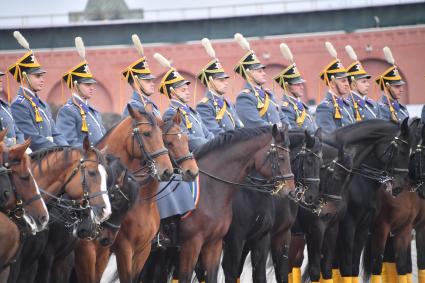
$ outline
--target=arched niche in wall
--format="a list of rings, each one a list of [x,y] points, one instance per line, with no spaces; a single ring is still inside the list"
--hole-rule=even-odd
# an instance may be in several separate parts
[[[370,82],[371,86],[369,92],[369,96],[376,100],[381,98],[381,92],[378,85],[375,80],[378,76],[392,66],[383,59],[373,58],[368,58],[370,59],[360,60],[366,72],[372,76]],[[408,82],[407,78],[403,74],[403,72],[399,67],[398,70],[401,76],[406,83],[405,88],[405,96],[400,99],[404,103],[409,103],[409,99]]]
[[[91,99],[90,100],[90,104],[96,109],[101,112],[114,112],[113,102],[111,96],[107,90],[101,82],[97,81],[97,83],[95,86],[96,89]],[[54,86],[49,93],[47,97],[47,102],[52,104],[59,105],[63,105],[70,96],[71,93],[67,86],[65,82],[63,82],[63,96],[61,90],[61,82],[57,82]]]

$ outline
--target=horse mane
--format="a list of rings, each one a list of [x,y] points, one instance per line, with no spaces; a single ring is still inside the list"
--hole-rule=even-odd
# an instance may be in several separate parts
[[[329,137],[325,136],[325,141],[329,142],[333,145],[338,144],[357,144],[361,142],[370,142],[372,139],[375,143],[377,139],[379,142],[388,138],[394,138],[394,136],[399,130],[399,123],[395,122],[378,119],[370,119],[372,120],[361,121],[338,129],[333,133],[328,136]]]
[[[96,144],[95,146],[96,146],[101,143],[106,139],[108,138],[108,137],[118,125],[120,125],[124,119],[125,119],[127,118],[123,118],[119,121],[113,126],[108,130],[107,131],[102,137]]]
[[[227,131],[220,134],[197,149],[193,152],[195,157],[198,159],[204,156],[208,153],[226,145],[232,145],[239,142],[248,140],[271,132],[272,126],[262,126],[255,128],[240,128],[233,130]]]

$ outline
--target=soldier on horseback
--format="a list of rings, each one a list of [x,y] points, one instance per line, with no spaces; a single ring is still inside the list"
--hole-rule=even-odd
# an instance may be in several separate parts
[[[62,132],[70,145],[76,147],[82,147],[84,138],[87,136],[92,147],[102,138],[106,131],[102,123],[101,114],[87,102],[92,98],[96,81],[91,73],[87,62],[85,59],[85,49],[80,37],[75,38],[77,50],[83,62],[74,67],[63,76],[63,79],[72,93],[71,97],[67,100],[66,104],[59,109],[57,119],[57,129]]]
[[[371,119],[375,119],[380,117],[379,112],[379,108],[377,103],[368,97],[370,83],[369,81],[371,77],[365,70],[359,60],[357,60],[357,56],[353,48],[349,44],[345,48],[350,58],[354,61],[347,69],[348,80],[350,85],[351,91],[351,95],[349,95],[348,100],[351,106],[353,112],[355,116],[355,120],[359,121]]]
[[[24,136],[22,132],[18,129],[13,118],[8,101],[3,99],[3,97],[0,97],[0,126],[1,130],[8,129],[7,135],[3,140],[6,146],[10,147],[16,144],[20,144],[24,142]],[[3,90],[2,80],[3,80],[4,73],[0,71],[0,93],[4,93]]]
[[[405,82],[400,75],[393,56],[392,55],[391,51],[388,47],[384,47],[383,51],[387,61],[392,66],[375,79],[376,83],[379,85],[380,89],[383,93],[379,105],[382,120],[383,119],[388,120],[392,120],[398,122],[402,121],[409,116],[406,106],[400,103],[399,100],[404,93],[404,88]]]
[[[30,148],[34,151],[43,148],[57,146],[63,146],[68,144],[65,138],[57,129],[51,113],[50,106],[40,98],[37,93],[44,88],[44,75],[46,71],[42,69],[28,43],[22,35],[17,31],[13,34],[18,41],[28,52],[15,63],[8,68],[9,71],[20,85],[16,99],[11,103],[11,112],[17,126],[24,135],[25,138],[31,138],[31,144]]]
[[[305,128],[311,135],[315,132],[317,128],[309,107],[300,100],[304,94],[304,85],[305,81],[301,76],[293,59],[292,53],[286,44],[282,43],[280,46],[281,51],[285,58],[292,63],[273,78],[280,87],[284,90],[281,110],[287,118],[292,128]]]
[[[341,127],[354,123],[354,116],[349,103],[344,97],[350,90],[346,70],[337,57],[336,51],[330,42],[326,42],[326,46],[329,52],[334,59],[321,73],[320,77],[329,88],[325,98],[317,107],[316,114],[316,122],[318,127],[322,128],[324,132],[332,132]]]
[[[244,127],[237,114],[233,104],[224,97],[228,87],[228,75],[223,69],[219,61],[215,56],[215,52],[210,42],[207,38],[203,38],[202,43],[208,54],[213,58],[201,71],[198,75],[198,78],[207,89],[205,96],[197,106],[196,109],[200,115],[204,124],[215,136],[226,131]]]

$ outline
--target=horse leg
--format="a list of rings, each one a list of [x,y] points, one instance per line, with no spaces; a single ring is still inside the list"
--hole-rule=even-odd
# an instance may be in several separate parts
[[[274,264],[276,281],[285,283],[288,282],[288,276],[291,265],[289,263],[289,258],[288,260],[289,255],[291,239],[291,231],[288,229],[287,231],[283,231],[283,233],[276,234],[272,236],[271,243],[271,252]]]
[[[94,243],[87,241],[80,241],[75,249],[75,270],[78,281],[78,283],[95,283],[95,273],[96,257],[96,253]]]
[[[134,252],[133,256],[132,265],[132,271],[131,275],[132,281],[130,282],[136,282],[141,271],[149,255],[151,250],[151,247],[150,242],[149,244],[145,246],[142,250]]]
[[[8,277],[9,277],[10,267],[8,267],[4,268],[4,269],[0,271],[0,283],[7,283]]]
[[[218,279],[218,272],[220,263],[220,259],[221,253],[223,249],[223,240],[218,240],[207,244],[203,247],[201,252],[202,260],[202,264],[207,274],[206,279],[206,283],[216,283]]]
[[[101,280],[103,274],[108,264],[110,256],[110,251],[108,247],[103,247],[97,246],[97,248],[95,254],[95,267],[94,276],[95,280],[94,281],[95,283],[99,283]]]
[[[352,269],[353,264],[352,259],[353,259],[354,241],[355,234],[356,224],[349,215],[345,215],[347,216],[340,222],[340,224],[337,243],[338,247],[337,251],[341,276],[343,282],[352,282],[352,273],[353,267]]]
[[[323,282],[327,283],[332,282],[333,275],[332,271],[334,263],[335,251],[336,244],[338,236],[338,223],[334,223],[328,228],[325,234],[322,250],[323,257],[321,261],[321,270]]]
[[[50,276],[52,271],[53,263],[55,259],[54,251],[50,249],[46,249],[43,253],[38,260],[38,268],[36,273],[35,282],[40,283],[48,283],[50,280]],[[57,268],[56,265],[55,268]]]
[[[288,279],[289,283],[301,283],[301,267],[304,259],[304,255],[305,241],[304,235],[292,234],[290,243],[289,252],[289,277]],[[276,276],[277,282],[278,280]]]
[[[408,225],[394,237],[394,244],[395,258],[398,275],[398,281],[406,283],[407,281],[406,275],[409,271],[407,265],[408,261],[407,257],[408,253],[408,249],[411,242],[411,233],[412,229],[411,225]]]
[[[368,221],[364,226],[360,227],[357,231],[355,235],[354,245],[353,250],[353,256],[352,263],[353,261],[352,270],[353,283],[355,283],[359,282],[360,262],[361,258],[361,254],[364,249],[368,239],[369,229],[370,225]],[[383,246],[385,243],[385,239],[388,234],[384,232],[381,237],[382,238],[378,239],[379,243],[381,243],[381,247],[377,247],[382,249],[378,250],[379,254],[380,253],[384,250]]]
[[[390,230],[390,226],[384,224],[383,220],[380,225],[374,229],[374,230],[369,236],[366,242],[364,254],[364,262],[366,274],[367,273],[371,274],[371,283],[380,283],[382,279],[381,279],[383,259],[383,255],[385,250],[385,247]]]
[[[266,273],[266,265],[269,252],[270,248],[270,239],[271,237],[269,232],[262,238],[257,240],[255,244],[252,247],[251,251],[252,271],[253,283],[260,283],[267,282]],[[287,246],[286,259],[287,264],[287,253],[289,249]]]
[[[69,255],[56,259],[53,264],[50,277],[50,281],[48,281],[52,283],[59,282],[70,282],[71,273],[74,266],[75,257],[73,252],[72,251]]]
[[[425,225],[421,225],[421,227],[416,227],[416,241],[417,257],[418,277],[418,283],[425,283]]]
[[[314,225],[312,230],[308,231],[306,234],[306,239],[308,255],[308,259],[309,263],[308,270],[311,282],[319,282],[320,278],[320,268],[322,248],[325,228],[321,224],[319,219]]]
[[[181,248],[179,266],[179,283],[191,283],[192,275],[200,253],[203,241],[199,236],[194,238],[188,239],[182,243]]]
[[[118,247],[114,248],[114,251],[116,256],[117,266],[119,278],[121,283],[132,283],[132,271],[133,263],[132,265],[134,252],[131,245],[126,239],[122,238],[118,242],[116,241],[115,243],[119,243]]]
[[[245,244],[245,237],[234,231],[232,231],[232,225],[226,236],[224,242],[224,248],[223,255],[222,266],[224,273],[226,283],[232,283],[236,282],[240,275],[239,269],[241,262],[241,258],[242,254]]]

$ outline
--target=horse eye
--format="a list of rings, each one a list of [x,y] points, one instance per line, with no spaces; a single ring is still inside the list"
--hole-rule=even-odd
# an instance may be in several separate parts
[[[96,176],[96,173],[98,172],[89,170],[88,172],[89,176]]]
[[[143,132],[142,134],[144,135],[142,136],[149,137],[151,136],[151,133],[149,132]]]

